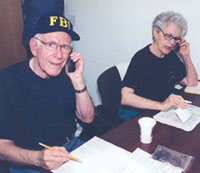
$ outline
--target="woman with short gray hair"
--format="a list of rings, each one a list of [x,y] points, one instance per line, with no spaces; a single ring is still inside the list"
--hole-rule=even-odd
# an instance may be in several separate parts
[[[166,23],[172,22],[178,26],[181,30],[181,36],[185,36],[187,32],[188,28],[186,19],[179,13],[177,13],[173,11],[166,11],[168,12],[163,12],[157,16],[156,17],[153,22],[152,27],[152,32],[155,26],[156,27],[162,28],[163,24]]]
[[[187,104],[185,103],[183,98],[179,95],[173,94],[175,84],[179,82],[185,85],[189,86],[193,86],[197,85],[198,79],[196,71],[191,60],[190,53],[189,44],[184,37],[188,31],[187,22],[184,17],[180,14],[172,11],[166,11],[168,12],[163,12],[156,16],[153,22],[152,30],[153,38],[153,42],[142,49],[136,53],[133,57],[129,66],[126,74],[123,81],[122,96],[121,103],[123,108],[138,112],[145,110],[143,109],[163,110],[163,111],[171,109],[172,107],[181,108],[186,108]],[[182,60],[178,57],[178,53],[179,54]]]

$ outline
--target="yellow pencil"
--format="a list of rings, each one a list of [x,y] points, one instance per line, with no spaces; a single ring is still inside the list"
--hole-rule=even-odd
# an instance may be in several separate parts
[[[45,148],[55,151],[56,151],[56,149],[45,144],[39,142],[38,144],[44,147]],[[75,161],[79,161],[80,163],[80,160],[75,157],[71,156],[70,155],[70,159]]]

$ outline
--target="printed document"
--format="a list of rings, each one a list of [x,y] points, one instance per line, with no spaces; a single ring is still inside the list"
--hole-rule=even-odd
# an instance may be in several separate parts
[[[168,163],[164,163],[159,161],[152,158],[152,155],[146,152],[139,148],[138,148],[132,153],[127,151],[104,140],[97,137],[93,137],[93,138],[72,152],[71,151],[71,155],[82,161],[80,162],[71,160],[64,164],[60,168],[51,171],[54,173],[111,173],[170,173],[181,173],[182,169],[174,166]]]
[[[137,172],[144,173],[148,173],[140,166],[133,163],[130,157],[131,153],[117,146],[97,137],[95,137],[90,140],[69,154],[79,159],[82,162],[79,162],[71,160],[69,161],[59,168],[55,170],[52,170],[53,173],[105,173],[139,173]]]
[[[155,115],[154,118],[157,121],[161,123],[165,124],[178,128],[183,129],[185,131],[192,131],[200,121],[200,108],[196,106],[192,105],[188,105],[188,108],[187,108],[192,114],[192,115],[187,121],[183,123],[180,119],[175,112],[175,109],[172,109],[168,111],[162,111]]]

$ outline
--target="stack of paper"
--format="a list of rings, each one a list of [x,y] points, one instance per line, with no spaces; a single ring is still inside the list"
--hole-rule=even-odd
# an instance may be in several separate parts
[[[70,160],[57,170],[52,170],[52,172],[57,173],[111,173],[139,173],[131,166],[135,165],[130,162],[130,155],[131,153],[123,149],[103,140],[97,137],[95,137],[90,140],[72,152],[71,154],[75,157],[81,160],[81,162],[78,162]],[[140,173],[147,173],[138,166],[136,166]]]
[[[103,140],[97,137],[94,137],[83,145],[72,152],[71,154],[81,160],[81,162],[77,162],[72,160],[69,161],[59,168],[51,171],[54,173],[110,173],[164,173],[168,172],[173,173],[181,173],[182,169],[174,166],[170,164],[163,163],[159,161],[152,158],[151,154],[148,153],[138,148],[132,153],[129,152],[123,149]]]
[[[191,113],[192,115],[188,120],[183,123],[180,118],[181,117],[178,117],[175,111],[177,110],[173,109],[172,109],[168,111],[162,111],[155,115],[154,118],[157,121],[161,123],[165,124],[182,129],[186,131],[190,131],[194,129],[199,122],[200,124],[200,108],[196,106],[192,105],[188,105],[188,109]],[[187,120],[187,117],[186,118]]]

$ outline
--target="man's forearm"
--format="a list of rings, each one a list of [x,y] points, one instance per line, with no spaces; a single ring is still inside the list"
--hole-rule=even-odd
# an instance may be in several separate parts
[[[3,160],[11,162],[18,164],[27,165],[32,165],[39,166],[38,158],[39,154],[39,151],[35,151],[23,149],[19,147],[16,146],[12,141],[8,140],[6,140],[0,139],[0,159]]]
[[[93,121],[94,117],[94,106],[91,98],[86,88],[86,91],[85,89],[86,85],[82,77],[79,78],[75,80],[72,80],[72,84],[73,84],[75,90],[76,100],[76,114],[78,118],[84,122],[89,123],[91,123]],[[78,90],[82,92],[77,92]]]
[[[77,117],[83,121],[84,122],[89,123],[93,121],[94,117],[94,106],[92,101],[90,97],[88,92],[86,91],[85,91],[81,93],[76,93],[76,111]]]

